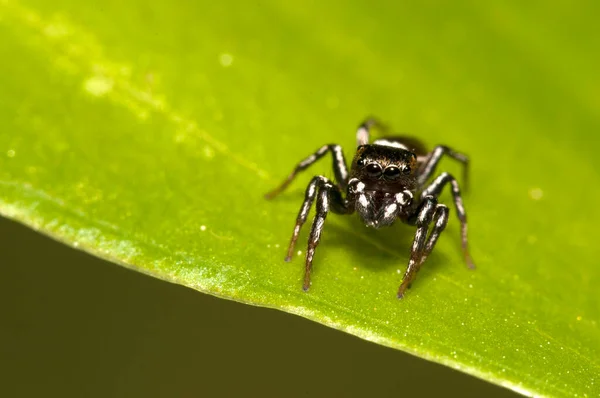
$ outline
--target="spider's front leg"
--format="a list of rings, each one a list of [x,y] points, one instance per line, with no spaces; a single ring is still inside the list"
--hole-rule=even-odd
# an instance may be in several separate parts
[[[298,173],[306,169],[310,166],[315,163],[329,152],[332,152],[333,162],[333,168],[336,181],[342,189],[346,188],[348,180],[348,169],[342,149],[340,145],[332,144],[321,146],[317,151],[300,162],[296,166],[290,174],[283,182],[280,186],[265,195],[266,199],[272,199],[286,189],[288,185],[292,182]]]
[[[431,196],[425,196],[416,211],[416,217],[409,222],[416,224],[417,228],[411,249],[411,254],[408,266],[403,278],[397,294],[397,298],[403,298],[405,292],[412,282],[425,259],[435,244],[441,230],[437,231],[436,235],[432,234],[433,242],[431,238],[427,241],[428,230],[433,218],[437,214],[436,210],[438,206],[436,197]],[[442,212],[436,218],[436,226]],[[446,226],[444,224],[441,229]]]
[[[469,253],[468,247],[467,226],[467,218],[463,203],[459,185],[456,179],[451,174],[444,172],[439,176],[422,192],[421,197],[423,198],[429,196],[439,196],[444,187],[450,182],[451,190],[458,217],[461,223],[461,238],[463,253],[467,266],[472,269],[475,268],[473,261]]]
[[[420,262],[420,266],[424,263],[427,258],[432,251],[440,235],[445,228],[448,222],[449,215],[449,211],[448,207],[442,204],[437,204],[435,210],[432,221],[434,224],[427,240]]]
[[[347,214],[351,212],[348,202],[343,198],[342,193],[339,187],[323,176],[316,176],[311,181],[306,190],[304,201],[298,214],[296,223],[289,246],[286,261],[290,261],[302,226],[306,221],[309,212],[316,196],[317,201],[316,206],[316,213],[309,236],[308,247],[306,254],[303,290],[308,290],[310,286],[310,276],[315,250],[320,241],[321,234],[325,220],[329,211],[340,214]]]

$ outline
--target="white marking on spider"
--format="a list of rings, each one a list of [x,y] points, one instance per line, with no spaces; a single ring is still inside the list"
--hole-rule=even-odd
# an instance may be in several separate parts
[[[359,196],[359,201],[360,205],[366,208],[368,205],[368,201],[366,197],[366,195],[362,194],[360,195]]]
[[[377,145],[391,147],[400,149],[409,150],[409,148],[402,144],[398,142],[386,140],[384,139],[378,139],[373,142],[373,145]]]
[[[359,146],[368,144],[369,137],[369,133],[368,129],[363,126],[360,126],[357,132],[357,145]]]
[[[404,205],[403,206],[408,204],[412,201],[413,197],[413,196],[412,192],[408,191],[403,191],[403,192],[396,194],[396,201],[402,205]]]
[[[386,207],[385,212],[385,217],[388,218],[392,216],[395,212],[397,208],[397,205],[394,203]]]
[[[326,194],[321,195],[322,205],[324,209],[328,209],[329,207],[329,202],[328,195]]]

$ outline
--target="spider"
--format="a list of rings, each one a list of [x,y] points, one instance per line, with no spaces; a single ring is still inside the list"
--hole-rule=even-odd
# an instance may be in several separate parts
[[[449,210],[447,206],[438,202],[437,198],[445,186],[450,184],[453,199],[461,225],[462,250],[467,266],[475,268],[468,250],[466,215],[458,182],[451,174],[444,172],[427,185],[441,158],[447,156],[462,163],[465,186],[468,180],[469,160],[467,156],[446,146],[438,145],[431,152],[427,151],[421,141],[413,137],[399,136],[378,139],[369,144],[369,137],[371,128],[386,129],[378,120],[371,118],[359,125],[357,132],[357,149],[349,172],[341,146],[334,144],[324,145],[313,154],[297,164],[295,168],[279,187],[265,195],[267,199],[272,199],[286,189],[298,173],[306,169],[328,153],[332,153],[335,182],[323,176],[314,176],[306,189],[303,203],[298,214],[285,261],[290,261],[302,227],[316,198],[316,213],[310,234],[306,254],[303,288],[306,292],[311,284],[312,264],[316,248],[319,243],[325,220],[329,212],[348,215],[357,212],[367,227],[378,228],[391,225],[397,220],[417,228],[411,250],[408,266],[398,290],[397,297],[403,298],[420,268],[432,251],[440,235],[448,223]]]

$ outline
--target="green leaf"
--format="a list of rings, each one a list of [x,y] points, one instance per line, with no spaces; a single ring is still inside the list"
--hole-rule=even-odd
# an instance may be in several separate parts
[[[0,0],[0,213],[78,248],[154,276],[221,297],[287,311],[364,338],[444,364],[528,395],[600,396],[600,311],[597,230],[600,177],[598,92],[600,88],[596,3],[565,4],[479,3],[469,5],[410,2],[376,6],[369,2],[211,2],[153,1],[105,2],[100,6],[74,0]],[[465,197],[475,271],[466,269],[460,250],[458,223],[453,213],[450,224],[404,301],[394,297],[407,261],[414,228],[398,225],[386,230],[367,230],[356,217],[329,216],[316,256],[312,289],[302,292],[303,256],[282,262],[305,186],[313,174],[332,176],[329,159],[305,172],[283,195],[270,203],[262,197],[288,174],[295,163],[325,143],[340,143],[352,157],[355,127],[368,114],[378,115],[398,130],[418,135],[431,146],[442,142],[471,155],[472,187]],[[440,168],[459,174],[459,166],[445,160]],[[305,226],[298,248],[304,252],[309,226]]]

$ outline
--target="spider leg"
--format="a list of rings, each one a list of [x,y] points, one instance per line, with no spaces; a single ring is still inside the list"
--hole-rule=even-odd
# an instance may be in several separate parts
[[[265,195],[266,199],[272,199],[286,189],[289,184],[291,183],[298,173],[306,169],[324,156],[329,152],[331,152],[333,156],[333,167],[336,181],[342,189],[346,189],[348,178],[348,170],[345,158],[341,146],[334,144],[329,144],[321,147],[314,153],[298,163],[292,172],[284,181],[280,186]]]
[[[357,142],[357,147],[369,144],[370,138],[370,129],[375,127],[385,131],[389,130],[387,126],[375,118],[368,118],[362,123],[358,127],[356,136]]]
[[[286,262],[291,261],[294,249],[302,227],[306,221],[319,187],[327,183],[328,181],[325,177],[319,176],[315,176],[308,185],[305,192],[305,198],[298,214],[296,222],[285,259]]]
[[[427,234],[429,225],[432,221],[433,216],[436,210],[437,200],[434,196],[427,196],[423,198],[418,210],[415,221],[417,228],[411,250],[411,254],[408,266],[403,278],[397,294],[398,299],[403,297],[406,290],[414,279],[422,263],[422,258],[426,249]]]
[[[350,212],[346,201],[343,200],[341,190],[322,176],[324,182],[319,188],[316,206],[316,214],[314,219],[309,237],[308,246],[305,263],[305,272],[303,286],[303,290],[306,291],[310,288],[310,277],[312,269],[312,264],[316,248],[320,242],[321,234],[325,220],[329,211],[340,214],[347,214]]]
[[[436,146],[434,149],[421,165],[418,174],[418,186],[422,187],[433,174],[439,162],[444,155],[448,156],[462,163],[463,167],[463,181],[465,186],[465,190],[467,190],[469,182],[469,158],[464,154],[457,152],[446,146]]]
[[[468,250],[467,225],[467,218],[463,203],[459,185],[456,179],[451,174],[444,172],[439,176],[422,192],[421,197],[433,196],[437,197],[448,183],[450,183],[452,194],[458,217],[461,223],[461,239],[463,252],[467,266],[472,269],[476,267],[474,264]]]
[[[321,234],[329,208],[329,199],[327,189],[320,189],[319,196],[317,199],[317,213],[314,218],[309,238],[305,264],[305,271],[303,285],[303,290],[306,291],[310,288],[310,277],[312,269],[312,264],[316,248],[320,241]]]
[[[339,214],[346,214],[350,212],[347,202],[343,198],[342,193],[339,187],[323,176],[317,176],[312,179],[307,188],[305,194],[305,199],[299,211],[293,233],[290,242],[285,260],[289,262],[293,255],[294,249],[302,227],[306,221],[315,198],[317,198],[317,211],[309,237],[308,249],[306,255],[305,274],[303,287],[306,291],[310,284],[310,275],[315,250],[320,240],[321,233],[325,219],[329,210]]]
[[[448,207],[442,204],[437,204],[433,218],[434,225],[427,240],[423,254],[421,258],[421,265],[423,264],[432,251],[440,235],[445,228],[448,222],[449,217],[449,211]]]

